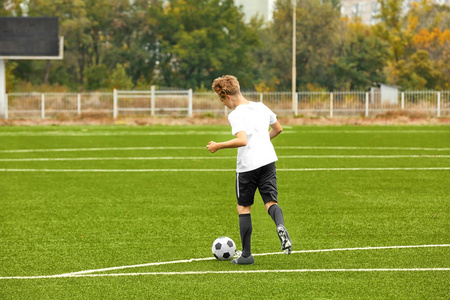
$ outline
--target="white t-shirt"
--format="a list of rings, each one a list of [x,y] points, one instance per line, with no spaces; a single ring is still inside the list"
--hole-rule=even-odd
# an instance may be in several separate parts
[[[276,123],[277,119],[275,114],[266,106],[263,103],[250,101],[249,104],[242,104],[236,107],[236,109],[229,114],[228,119],[232,128],[232,134],[235,135],[241,131],[245,131],[247,135],[247,145],[243,147],[238,147],[237,164],[236,172],[245,172],[253,170],[278,160],[273,146],[270,139],[269,130],[269,125]]]

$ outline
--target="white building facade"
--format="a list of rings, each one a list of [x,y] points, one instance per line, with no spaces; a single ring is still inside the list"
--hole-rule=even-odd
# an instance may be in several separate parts
[[[236,7],[242,6],[243,11],[245,15],[245,22],[249,22],[252,17],[256,15],[263,17],[265,22],[268,22],[272,20],[276,0],[235,0]]]
[[[375,0],[341,0],[341,14],[348,17],[353,18],[357,17],[361,19],[362,23],[370,25],[374,25],[380,21],[377,17],[380,13],[381,5]],[[420,1],[421,0],[403,0],[402,11],[405,15],[410,9],[412,3]],[[450,5],[450,0],[432,0],[433,3],[441,5]]]

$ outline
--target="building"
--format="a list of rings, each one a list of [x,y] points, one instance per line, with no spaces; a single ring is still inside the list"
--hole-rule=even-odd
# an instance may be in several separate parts
[[[371,103],[375,103],[378,105],[394,104],[392,105],[398,104],[399,98],[399,91],[400,87],[399,86],[389,85],[382,83],[376,83],[376,86],[372,87],[370,90],[371,99]]]
[[[276,0],[235,0],[236,7],[242,6],[242,9],[245,15],[245,22],[249,22],[252,17],[256,15],[263,17],[265,22],[271,21],[272,19]]]
[[[380,21],[376,17],[380,12],[380,4],[375,0],[341,0],[341,15],[346,16],[352,18],[360,18],[363,23],[373,25]]]
[[[381,5],[375,0],[341,0],[341,14],[348,17],[353,18],[359,17],[363,24],[373,25],[379,22],[378,16],[380,12]],[[409,11],[410,7],[413,2],[417,2],[420,0],[404,0],[402,10],[404,15]],[[441,5],[450,5],[450,0],[431,0],[433,3]]]

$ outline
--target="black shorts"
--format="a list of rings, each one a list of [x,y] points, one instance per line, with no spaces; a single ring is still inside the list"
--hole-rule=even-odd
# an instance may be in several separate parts
[[[275,201],[277,202],[278,191],[277,190],[277,182],[275,162],[269,164],[254,170],[246,172],[236,173],[236,193],[238,205],[245,206],[251,206],[254,202],[254,197],[257,187],[264,202]]]

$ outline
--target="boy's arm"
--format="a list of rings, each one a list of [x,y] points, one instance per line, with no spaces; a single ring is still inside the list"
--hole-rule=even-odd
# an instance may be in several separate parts
[[[277,120],[274,124],[270,125],[271,127],[270,132],[269,130],[270,139],[272,139],[279,135],[283,130],[282,127],[278,121]]]
[[[241,131],[236,134],[236,138],[233,139],[228,141],[217,143],[213,141],[210,141],[208,145],[206,146],[211,153],[213,153],[221,149],[228,148],[236,148],[244,146],[248,145],[247,144],[247,136],[245,132],[246,131]]]

